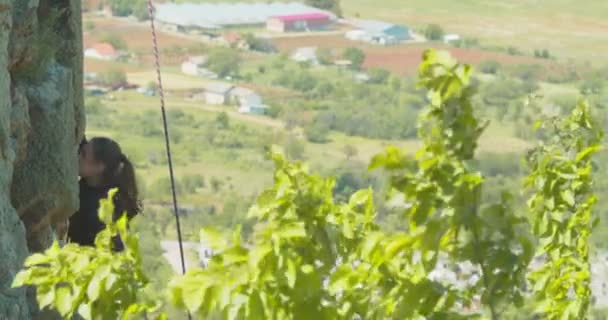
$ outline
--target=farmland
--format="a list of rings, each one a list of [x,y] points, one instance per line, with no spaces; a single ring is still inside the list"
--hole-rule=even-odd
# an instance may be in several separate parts
[[[367,56],[363,68],[383,68],[402,75],[414,75],[417,71],[417,67],[420,62],[423,51],[430,47],[443,50],[447,50],[460,61],[476,65],[484,61],[493,60],[505,65],[530,64],[537,64],[545,66],[549,69],[557,71],[561,69],[557,62],[521,55],[515,55],[478,49],[455,48],[447,45],[432,43],[428,44],[407,44],[387,47],[377,46],[372,46],[348,40],[342,36],[333,35],[329,36],[316,36],[274,39],[274,43],[281,51],[288,53],[300,47],[315,47],[332,49],[340,54],[344,48],[354,47],[362,49]]]
[[[529,52],[535,49],[546,48],[563,60],[571,58],[581,61],[605,60],[608,56],[608,51],[602,49],[608,41],[608,21],[604,15],[608,10],[608,1],[598,1],[550,0],[529,1],[525,0],[501,1],[474,0],[462,1],[436,0],[408,0],[406,5],[401,0],[392,0],[382,1],[382,6],[378,6],[376,0],[349,0],[341,3],[346,15],[364,14],[369,17],[410,25],[417,28],[421,28],[430,23],[438,23],[450,32],[477,38],[484,44],[506,47],[513,46]]]

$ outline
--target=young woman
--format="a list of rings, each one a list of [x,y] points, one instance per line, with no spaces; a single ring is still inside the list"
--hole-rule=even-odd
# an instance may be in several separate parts
[[[134,169],[133,165],[123,153],[119,145],[109,138],[97,137],[89,141],[83,140],[79,149],[79,167],[80,209],[69,220],[67,235],[69,242],[81,245],[93,246],[97,235],[104,227],[98,216],[98,211],[100,204],[100,200],[107,198],[109,190],[113,188],[119,188],[113,200],[115,206],[114,217],[115,221],[125,213],[129,220],[141,212],[141,204],[138,198],[138,193]],[[113,241],[113,249],[117,251],[123,250],[123,244],[118,236]]]

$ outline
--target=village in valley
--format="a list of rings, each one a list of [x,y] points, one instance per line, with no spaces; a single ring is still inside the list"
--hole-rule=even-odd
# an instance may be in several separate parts
[[[353,70],[352,78],[361,82],[369,81],[369,75],[359,66],[353,67],[353,62],[342,54],[348,48],[359,48],[364,55],[367,49],[385,48],[397,46],[401,49],[410,50],[407,46],[425,43],[427,39],[407,26],[383,21],[359,18],[341,18],[330,12],[295,2],[257,3],[214,3],[190,4],[160,3],[155,6],[156,21],[160,32],[161,64],[173,73],[178,72],[187,77],[180,78],[181,83],[193,76],[192,85],[182,84],[177,86],[190,92],[183,97],[211,106],[231,106],[240,113],[256,115],[265,115],[269,107],[261,93],[255,90],[256,80],[244,81],[229,75],[219,75],[207,67],[209,58],[205,53],[209,47],[226,47],[235,49],[255,61],[262,55],[287,55],[292,61],[303,64]],[[91,25],[95,23],[111,25],[118,30],[122,26],[137,31],[138,52],[129,47],[119,48],[107,39],[88,38],[85,30],[85,49],[86,89],[90,95],[105,95],[117,90],[135,90],[146,97],[155,95],[154,79],[150,76],[149,83],[142,83],[138,72],[128,73],[113,84],[100,79],[100,71],[109,71],[106,67],[118,69],[127,64],[133,69],[151,68],[151,35],[146,33],[147,21],[138,21],[133,17],[118,17],[113,15],[111,7],[99,5],[97,10],[88,11],[85,21]],[[162,41],[167,38],[172,40],[170,46],[180,52],[179,38],[183,40],[183,48],[198,44],[203,48],[199,54],[175,53],[168,52],[169,43]],[[457,34],[446,34],[442,31],[439,37],[434,39],[436,44],[447,45],[462,41]],[[375,59],[373,53],[361,62],[372,67],[395,68],[390,63],[384,67],[382,57]],[[323,57],[326,61],[320,61],[319,52],[330,52],[330,57]],[[396,70],[415,67],[416,61],[408,66],[398,66]],[[420,46],[415,46],[410,49],[419,54],[423,51]],[[170,79],[165,79],[169,88],[173,87]],[[303,45],[298,45],[300,38]]]

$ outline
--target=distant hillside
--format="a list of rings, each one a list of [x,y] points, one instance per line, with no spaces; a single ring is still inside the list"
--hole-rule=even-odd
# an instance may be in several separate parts
[[[608,11],[608,1],[598,0],[577,1],[573,0],[538,0],[534,1],[524,0],[469,0],[463,1],[441,0],[348,0],[341,3],[345,15],[350,16],[359,15],[364,18],[377,18],[407,24],[414,27],[423,27],[430,23],[439,23],[449,33],[457,33],[467,36],[479,38],[481,42],[489,45],[512,46],[528,51],[547,48],[554,55],[560,57],[576,58],[582,61],[608,58],[608,51],[604,49],[608,41],[608,21],[605,16]]]

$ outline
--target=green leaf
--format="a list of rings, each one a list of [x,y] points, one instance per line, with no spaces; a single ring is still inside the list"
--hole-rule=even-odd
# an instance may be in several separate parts
[[[55,300],[55,293],[54,286],[51,286],[51,287],[44,291],[42,287],[37,288],[37,299],[39,306],[39,308],[43,309],[47,307],[47,306],[51,306]]]
[[[287,259],[287,267],[286,274],[285,274],[287,279],[288,285],[291,289],[295,287],[296,279],[296,272],[297,272],[295,264],[293,260],[289,259]]]
[[[78,309],[78,314],[85,320],[92,320],[92,316],[91,309],[89,304],[81,304]]]
[[[229,245],[221,233],[216,229],[212,227],[207,227],[200,230],[202,231],[200,233],[201,242],[206,244],[213,250],[219,252],[223,250]]]
[[[105,278],[106,274],[105,272],[99,272],[99,271],[95,273],[95,274],[91,279],[87,287],[87,296],[91,301],[95,301],[99,298],[102,291],[103,291]]]
[[[299,222],[301,223],[292,223],[287,225],[281,226],[281,229],[277,232],[278,236],[285,239],[298,238],[302,238],[306,236],[306,232],[304,222]]]
[[[38,253],[35,253],[27,258],[25,262],[25,266],[27,267],[31,267],[36,265],[47,264],[51,262],[51,258],[46,255]]]
[[[561,193],[562,197],[562,198],[568,205],[573,206],[575,205],[575,200],[573,192],[570,190],[565,190]]]
[[[183,293],[182,297],[185,305],[190,312],[196,313],[199,309],[205,300],[205,294],[208,288],[205,284],[193,282],[191,283],[186,283],[183,288]]]
[[[256,292],[255,292],[250,295],[249,300],[247,311],[248,311],[248,316],[247,318],[252,320],[265,319],[266,315],[264,310],[264,306],[262,301],[258,293]]]
[[[55,305],[60,314],[65,317],[71,312],[72,304],[72,298],[71,291],[69,287],[64,286],[62,287],[58,287],[55,291]]]
[[[24,270],[19,272],[18,272],[15,277],[11,286],[12,288],[16,288],[21,287],[27,284],[29,284],[30,271],[28,270]]]
[[[308,274],[306,275],[313,273],[315,269],[314,266],[310,265],[311,264],[306,264],[301,267],[301,271],[305,274]]]
[[[601,146],[599,145],[593,145],[585,149],[577,154],[575,161],[578,162],[585,160],[587,160],[589,157],[598,152],[601,150]]]

